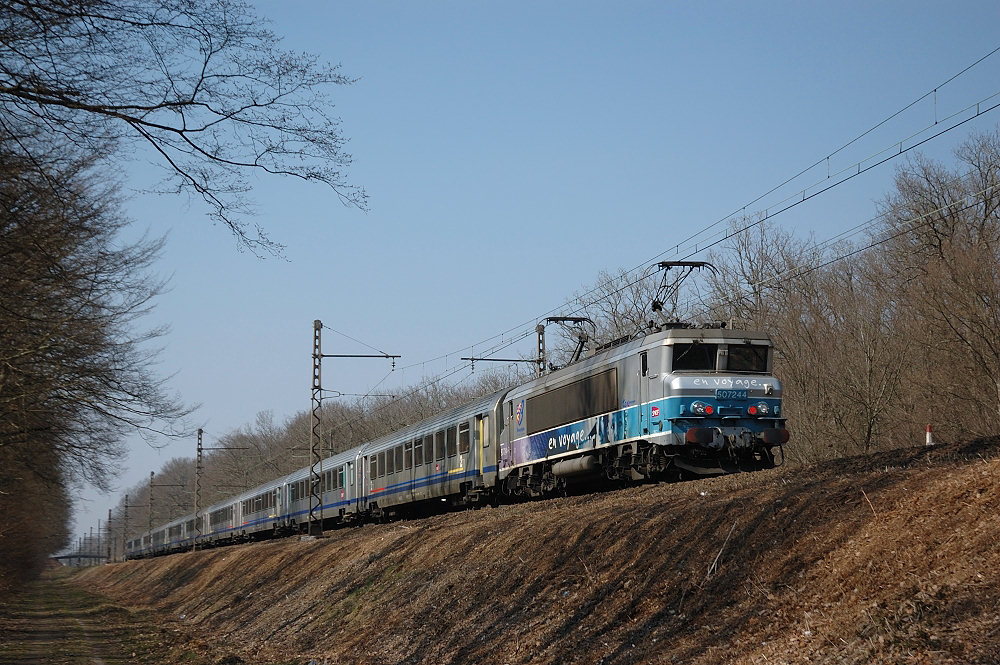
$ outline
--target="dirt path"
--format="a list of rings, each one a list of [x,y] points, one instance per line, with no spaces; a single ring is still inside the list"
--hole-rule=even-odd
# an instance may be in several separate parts
[[[162,618],[145,611],[131,611],[115,605],[102,596],[86,592],[72,582],[68,571],[54,571],[39,581],[13,596],[0,599],[0,665],[107,665],[182,662],[196,665],[225,662],[235,665],[243,661],[226,658],[225,654],[210,653],[203,643],[190,640],[180,629],[163,623]]]

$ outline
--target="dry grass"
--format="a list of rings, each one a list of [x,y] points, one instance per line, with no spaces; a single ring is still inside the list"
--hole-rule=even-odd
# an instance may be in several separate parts
[[[819,465],[672,485],[659,485],[338,531],[320,542],[280,541],[187,554],[85,570],[76,580],[130,607],[148,606],[208,644],[235,649],[246,663],[483,663],[734,663],[1000,663],[1000,442],[989,440],[969,444],[895,451]]]

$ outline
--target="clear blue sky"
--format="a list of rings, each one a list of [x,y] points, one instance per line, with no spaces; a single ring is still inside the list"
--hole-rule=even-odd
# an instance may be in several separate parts
[[[159,271],[173,279],[148,324],[169,323],[160,369],[185,401],[202,405],[192,422],[205,428],[207,441],[254,421],[257,412],[270,409],[279,421],[309,407],[313,319],[402,358],[379,391],[398,390],[458,364],[469,347],[510,329],[524,330],[596,278],[599,271],[640,265],[698,229],[719,220],[831,152],[999,46],[1000,2],[967,2],[330,2],[258,2],[287,48],[314,52],[360,80],[333,93],[354,162],[349,178],[370,194],[370,213],[344,208],[330,190],[285,179],[261,180],[255,193],[259,223],[287,248],[286,259],[261,259],[239,252],[225,228],[211,225],[197,202],[137,194],[127,206],[138,228],[170,233]],[[1000,90],[1000,53],[830,161],[832,170],[848,167],[954,111]],[[890,163],[774,219],[786,227],[821,239],[868,219],[892,180]],[[390,371],[381,360],[327,360],[323,368],[324,388],[362,394]],[[154,451],[136,438],[118,486],[132,486],[172,457],[194,456],[194,438]],[[943,158],[974,129],[993,129],[1000,121],[996,111],[927,145],[924,152]],[[85,490],[78,508],[80,534],[103,518],[117,498]],[[753,207],[760,209],[827,176],[825,165]],[[324,353],[366,353],[369,349],[325,331]],[[149,187],[149,170],[138,164],[128,186]],[[531,353],[532,340],[504,353]]]

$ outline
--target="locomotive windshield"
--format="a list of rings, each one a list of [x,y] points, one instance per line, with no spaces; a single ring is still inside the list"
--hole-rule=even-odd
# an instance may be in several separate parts
[[[672,344],[672,371],[715,371],[720,369],[718,362],[718,352],[720,345],[728,350],[723,355],[726,359],[725,370],[733,372],[750,372],[763,373],[767,371],[768,347],[764,345],[740,344],[730,344],[724,345],[694,342]]]
[[[716,369],[717,353],[718,346],[714,344],[692,343],[681,343],[672,345],[673,353],[672,370],[677,371],[693,370],[698,371],[711,371]]]
[[[746,372],[755,372],[762,373],[767,371],[767,358],[768,346],[746,344],[740,345],[730,344],[728,350],[728,359],[727,368],[729,371]]]

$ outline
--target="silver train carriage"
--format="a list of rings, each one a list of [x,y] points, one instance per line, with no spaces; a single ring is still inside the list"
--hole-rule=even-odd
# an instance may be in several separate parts
[[[713,475],[774,467],[777,453],[789,437],[782,411],[780,382],[771,374],[773,347],[767,334],[707,328],[680,328],[657,332],[594,354],[588,358],[514,388],[486,396],[322,461],[319,487],[324,521],[328,526],[413,513],[444,502],[453,505],[475,505],[509,496],[539,497],[599,478],[624,481],[697,474]],[[192,513],[126,542],[126,555],[133,558],[213,545],[306,531],[311,491],[309,466],[291,474],[199,511],[197,524]]]

